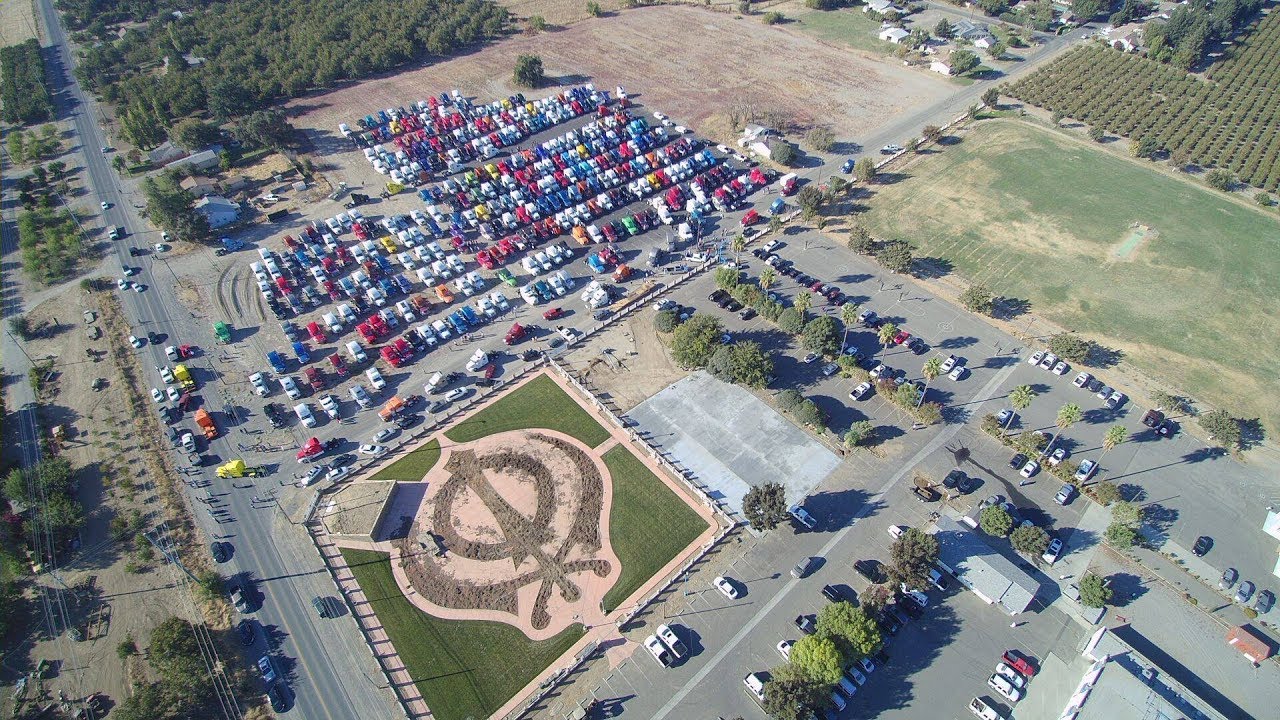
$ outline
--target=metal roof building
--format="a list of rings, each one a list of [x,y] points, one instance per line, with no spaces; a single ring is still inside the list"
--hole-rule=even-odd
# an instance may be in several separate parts
[[[1029,607],[1040,587],[1039,583],[1031,575],[991,548],[981,536],[947,516],[940,516],[935,523],[934,535],[939,542],[939,562],[965,586],[989,604],[998,604],[1010,614],[1020,614]]]

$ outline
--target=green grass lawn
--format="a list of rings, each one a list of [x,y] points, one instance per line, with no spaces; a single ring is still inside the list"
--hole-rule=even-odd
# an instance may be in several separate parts
[[[443,620],[424,613],[410,603],[395,584],[388,554],[343,548],[344,557],[435,717],[441,720],[463,720],[488,717],[553,661],[565,653],[584,633],[582,625],[574,625],[549,640],[534,643],[514,627],[499,622]]]
[[[879,54],[890,54],[897,47],[893,44],[879,39],[880,24],[872,20],[858,7],[848,9],[832,11],[803,11],[794,17],[794,26],[824,41],[846,45],[853,48]]]
[[[1033,312],[1125,353],[1125,360],[1165,384],[1245,418],[1260,417],[1273,434],[1280,426],[1280,408],[1272,387],[1280,368],[1280,222],[1275,213],[1233,202],[1193,180],[1172,177],[1045,129],[1010,120],[990,120],[979,125],[958,144],[916,162],[898,182],[876,187],[865,222],[875,236],[907,239],[919,246],[918,255],[946,259],[965,278],[987,284],[997,295],[1029,299]],[[1138,222],[1156,231],[1130,251],[1125,242]]]
[[[430,469],[434,466],[441,456],[441,446],[438,439],[434,439],[418,448],[384,468],[370,478],[371,481],[382,481],[399,480],[416,482],[420,481]]]
[[[505,397],[482,410],[466,418],[444,434],[453,442],[467,442],[496,433],[527,428],[546,428],[563,432],[581,441],[590,447],[596,447],[609,438],[609,433],[548,376],[541,375]]]
[[[621,577],[604,598],[604,608],[610,613],[656,572],[686,547],[707,528],[707,523],[645,466],[627,447],[617,446],[605,453],[603,458],[612,478],[613,496],[610,517],[610,542],[622,565]]]

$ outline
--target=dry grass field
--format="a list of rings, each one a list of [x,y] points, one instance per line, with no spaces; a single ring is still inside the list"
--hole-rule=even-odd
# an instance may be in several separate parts
[[[26,40],[37,37],[37,25],[32,0],[0,0],[0,46],[6,46],[18,44]]]

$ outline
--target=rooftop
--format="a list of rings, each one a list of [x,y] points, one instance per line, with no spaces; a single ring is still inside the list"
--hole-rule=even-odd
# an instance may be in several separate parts
[[[950,517],[942,516],[936,520],[934,535],[939,542],[939,560],[949,568],[959,581],[989,603],[998,604],[1011,614],[1023,612],[1029,607],[1040,587],[1039,582],[1012,562],[991,548],[984,539]]]
[[[1226,720],[1225,716],[1215,710],[1188,689],[1162,672],[1148,659],[1107,629],[1102,627],[1091,639],[1084,651],[1083,656],[1094,661],[1059,718],[1081,720]]]

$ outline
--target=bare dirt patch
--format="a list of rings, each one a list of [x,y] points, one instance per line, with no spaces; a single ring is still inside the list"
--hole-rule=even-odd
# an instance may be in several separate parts
[[[667,386],[688,374],[672,361],[667,348],[658,336],[653,326],[653,313],[642,309],[609,331],[593,337],[586,343],[565,358],[571,366],[590,382],[600,396],[613,401],[621,411],[626,412]]]
[[[426,476],[427,489],[415,523],[418,531],[394,543],[401,557],[400,565],[413,589],[429,604],[453,610],[470,610],[515,624],[535,639],[556,634],[589,608],[594,608],[620,574],[620,564],[608,544],[605,523],[609,507],[605,468],[593,452],[570,437],[544,431],[513,431],[450,447],[441,463]],[[420,541],[424,534],[434,535],[448,552],[442,556],[421,552],[434,544]]]
[[[18,44],[33,38],[37,38],[37,32],[43,31],[37,26],[32,0],[8,0],[0,4],[0,46],[6,46]]]
[[[351,123],[375,109],[402,105],[451,88],[487,101],[524,90],[512,84],[512,72],[517,55],[531,53],[541,56],[551,81],[566,84],[592,82],[603,88],[625,85],[648,109],[659,109],[700,132],[704,123],[743,103],[775,111],[803,126],[819,118],[829,124],[838,139],[855,139],[889,116],[908,112],[951,90],[950,84],[892,62],[818,42],[803,32],[689,6],[655,6],[623,11],[611,16],[583,21],[557,32],[514,36],[478,53],[294,101],[291,106],[297,127],[318,130],[319,140],[334,138],[339,122]],[[355,177],[379,184],[379,177],[347,143],[332,143],[329,148],[357,158],[366,171]],[[549,90],[523,91],[534,97]]]

